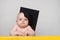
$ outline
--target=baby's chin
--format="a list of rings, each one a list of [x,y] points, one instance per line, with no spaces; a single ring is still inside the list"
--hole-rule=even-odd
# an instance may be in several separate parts
[[[21,28],[25,28],[29,25],[21,25],[23,26],[18,26]]]

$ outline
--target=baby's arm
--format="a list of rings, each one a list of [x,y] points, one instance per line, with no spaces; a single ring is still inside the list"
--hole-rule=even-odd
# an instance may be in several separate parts
[[[29,30],[29,31],[28,35],[31,36],[35,36],[35,32],[33,30]]]
[[[17,27],[16,26],[11,30],[10,35],[13,36],[18,36]]]
[[[28,30],[28,34],[26,35],[31,36],[35,36],[35,34],[34,30],[30,27]]]

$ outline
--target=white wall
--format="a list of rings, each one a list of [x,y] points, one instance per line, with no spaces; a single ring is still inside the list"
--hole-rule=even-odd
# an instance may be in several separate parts
[[[9,35],[9,33],[12,27],[15,23],[16,18],[17,14],[20,9],[21,6],[29,8],[35,9],[40,11],[38,18],[38,20],[36,29],[35,33],[36,31],[36,35],[60,35],[60,0],[0,0],[0,35]]]

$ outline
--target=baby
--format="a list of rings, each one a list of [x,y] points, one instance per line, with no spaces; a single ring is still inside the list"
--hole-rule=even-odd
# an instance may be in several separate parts
[[[11,31],[10,35],[15,36],[34,36],[35,34],[34,30],[33,30],[29,24],[29,20],[28,19],[23,12],[20,12],[17,16],[16,24]]]

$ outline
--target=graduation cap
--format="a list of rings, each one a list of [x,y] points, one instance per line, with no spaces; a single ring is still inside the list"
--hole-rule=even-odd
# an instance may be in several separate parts
[[[29,24],[34,31],[35,31],[37,22],[38,14],[39,14],[39,10],[29,9],[30,8],[21,7],[19,12],[23,12],[25,17],[27,17],[29,21]]]

